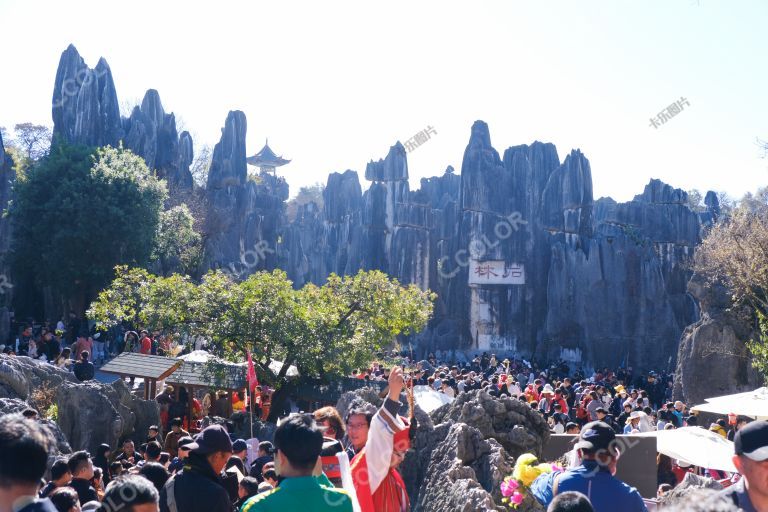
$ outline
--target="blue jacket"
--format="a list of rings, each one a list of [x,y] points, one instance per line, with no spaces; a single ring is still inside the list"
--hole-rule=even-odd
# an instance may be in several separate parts
[[[567,491],[577,491],[587,496],[596,512],[648,512],[639,492],[615,477],[605,468],[598,467],[597,461],[584,461],[581,465],[564,472],[542,474],[531,485],[531,491],[534,496],[544,507],[548,506],[554,497],[553,490],[555,479],[557,479],[557,494]]]

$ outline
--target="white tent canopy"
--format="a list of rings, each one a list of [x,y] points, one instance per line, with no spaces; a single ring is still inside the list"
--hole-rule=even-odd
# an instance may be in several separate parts
[[[699,427],[683,427],[677,429],[649,432],[635,435],[644,436],[655,436],[657,440],[657,451],[668,456],[700,467],[731,472],[738,472],[732,462],[734,451],[733,442],[727,440],[718,434]]]
[[[228,365],[243,366],[247,366],[247,363],[232,363],[224,361],[204,350],[195,350],[185,355],[179,356],[179,359],[195,363],[206,363],[211,360],[221,362]],[[283,366],[282,362],[272,359],[269,365],[270,370],[276,375],[278,375]],[[297,367],[292,364],[287,371],[286,377],[297,377],[299,374]]]
[[[705,403],[696,406],[692,408],[693,411],[704,412],[727,415],[728,414],[735,414],[760,419],[768,419],[768,387],[762,387],[753,391],[718,397],[707,398]]]
[[[429,386],[423,385],[418,385],[413,387],[414,393],[414,402],[423,410],[428,414],[447,403],[450,403],[455,399],[443,393],[439,392]]]

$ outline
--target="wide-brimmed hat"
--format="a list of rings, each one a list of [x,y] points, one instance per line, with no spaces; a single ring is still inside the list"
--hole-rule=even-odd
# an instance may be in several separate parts
[[[554,395],[554,391],[551,385],[546,383],[541,393],[542,395],[546,394],[550,394]]]

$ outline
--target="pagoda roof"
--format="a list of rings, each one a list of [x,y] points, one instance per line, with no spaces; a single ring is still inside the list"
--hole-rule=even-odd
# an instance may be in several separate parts
[[[246,160],[248,164],[256,166],[271,166],[276,167],[284,165],[291,161],[276,155],[270,147],[269,147],[267,142],[263,148],[259,152],[252,156],[247,158]]]

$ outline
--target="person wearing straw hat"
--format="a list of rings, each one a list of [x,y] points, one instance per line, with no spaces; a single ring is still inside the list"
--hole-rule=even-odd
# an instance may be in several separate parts
[[[538,408],[539,412],[547,416],[552,412],[552,407],[554,403],[554,391],[550,383],[544,384],[544,386],[540,394],[540,398]]]

